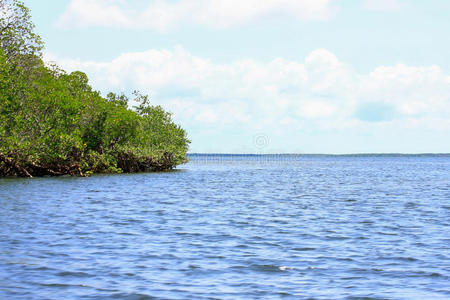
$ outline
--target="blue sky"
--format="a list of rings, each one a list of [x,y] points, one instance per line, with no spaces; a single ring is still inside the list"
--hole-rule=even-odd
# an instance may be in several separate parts
[[[174,114],[174,119],[186,129],[192,141],[190,152],[240,153],[334,153],[401,152],[405,153],[450,152],[450,1],[392,0],[160,0],[42,0],[38,1],[26,0],[25,4],[31,8],[36,29],[46,42],[45,59],[56,62],[68,71],[80,70],[88,74],[94,88],[104,93],[110,91],[129,94],[136,89],[149,94],[155,104],[160,104]]]

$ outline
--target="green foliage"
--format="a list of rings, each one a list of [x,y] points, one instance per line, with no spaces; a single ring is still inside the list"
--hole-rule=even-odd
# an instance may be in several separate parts
[[[133,94],[137,97],[133,100],[140,104],[135,109],[141,117],[139,140],[135,142],[139,144],[141,149],[144,149],[159,158],[163,158],[166,152],[171,153],[177,165],[186,161],[186,154],[188,150],[189,141],[187,138],[186,132],[172,121],[172,114],[163,110],[162,106],[150,106],[148,96],[139,94],[137,91]]]
[[[105,99],[89,85],[87,75],[79,71],[68,74],[56,66],[45,66],[40,57],[41,42],[39,37],[32,32],[33,26],[29,20],[29,12],[20,1],[12,0],[0,0],[0,134],[0,176],[32,176],[69,174],[82,176],[100,172],[111,173],[148,171],[170,169],[185,161],[189,143],[185,131],[173,122],[171,115],[159,106],[151,106],[148,97],[135,92],[135,100],[139,105],[133,109],[128,108],[129,99],[124,95],[109,93]]]
[[[43,44],[41,38],[33,32],[34,28],[34,25],[31,21],[31,17],[29,9],[20,1],[16,0],[0,0],[0,45],[10,63],[18,64],[24,67],[28,65],[28,67],[32,66],[39,61],[36,57],[40,56],[40,52],[43,48]]]

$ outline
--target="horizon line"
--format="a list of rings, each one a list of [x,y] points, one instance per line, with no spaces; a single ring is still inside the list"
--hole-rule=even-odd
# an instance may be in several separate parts
[[[288,156],[344,156],[365,156],[376,155],[383,156],[383,155],[387,156],[391,156],[395,155],[400,156],[424,156],[428,155],[439,156],[450,156],[450,151],[449,153],[441,152],[435,152],[413,153],[391,152],[376,152],[372,153],[368,152],[367,153],[363,152],[359,153],[343,153],[339,154],[333,153],[218,153],[210,152],[212,153],[202,152],[194,152],[190,153],[187,153],[187,155],[212,155],[217,156],[222,155],[231,156],[229,155],[252,156],[267,156],[271,155]]]

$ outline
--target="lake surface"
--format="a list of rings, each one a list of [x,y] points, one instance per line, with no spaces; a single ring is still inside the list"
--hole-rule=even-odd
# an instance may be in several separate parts
[[[107,175],[80,178],[0,179],[0,299],[450,299],[450,156],[217,156],[192,156],[192,161],[173,172],[124,175]]]

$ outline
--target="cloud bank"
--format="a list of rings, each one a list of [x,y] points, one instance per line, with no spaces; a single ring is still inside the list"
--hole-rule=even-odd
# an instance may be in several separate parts
[[[99,26],[108,27],[115,27],[135,29],[140,28],[165,31],[184,23],[192,23],[217,28],[225,28],[235,26],[269,16],[275,16],[290,17],[305,21],[318,20],[325,20],[333,16],[335,9],[331,5],[332,0],[247,0],[243,1],[237,0],[182,0],[174,1],[162,0],[141,2],[137,0],[132,1],[110,0],[71,0],[65,11],[58,21],[59,26],[66,28]]]
[[[312,139],[316,136],[334,134],[330,141],[342,135],[361,136],[353,147],[341,145],[338,152],[367,152],[359,143],[367,139],[374,142],[386,136],[394,140],[399,138],[394,134],[404,135],[415,131],[419,137],[428,132],[444,137],[450,130],[450,77],[437,66],[409,66],[405,65],[381,66],[366,74],[361,74],[353,70],[351,66],[341,61],[331,52],[325,49],[314,50],[306,58],[296,61],[277,58],[270,61],[242,60],[226,64],[220,64],[192,54],[181,47],[171,50],[156,50],[123,54],[111,61],[105,62],[83,61],[57,58],[47,54],[47,60],[55,60],[66,70],[82,70],[88,74],[94,86],[105,92],[110,90],[119,92],[137,89],[150,94],[155,103],[161,104],[174,113],[176,118],[193,133],[204,147],[208,132],[222,133],[215,143],[228,151],[252,152],[251,145],[249,149],[235,150],[227,147],[225,140],[251,140],[255,134],[263,132],[274,142],[286,145],[284,152],[337,152],[325,149],[297,148],[305,142],[294,140],[300,137]],[[372,145],[371,151],[393,152],[402,150],[378,149]],[[270,152],[280,151],[276,149],[266,149]],[[217,152],[216,148],[207,150]]]

